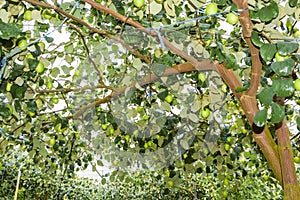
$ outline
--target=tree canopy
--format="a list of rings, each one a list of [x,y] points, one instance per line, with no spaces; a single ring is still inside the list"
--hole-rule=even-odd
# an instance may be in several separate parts
[[[1,61],[0,82],[0,170],[3,181],[19,172],[18,183],[8,181],[1,185],[4,191],[16,191],[23,196],[31,175],[40,172],[50,181],[52,176],[58,176],[62,180],[74,177],[74,173],[91,165],[94,170],[109,163],[110,176],[102,176],[101,183],[111,188],[116,180],[143,185],[156,192],[163,187],[172,190],[175,197],[182,191],[195,198],[201,198],[201,191],[210,192],[202,184],[212,185],[210,198],[231,198],[248,190],[243,184],[253,179],[258,188],[264,181],[270,183],[269,191],[274,193],[281,184],[285,199],[300,199],[296,162],[300,163],[299,142],[300,119],[299,114],[300,81],[299,76],[299,23],[300,11],[298,0],[280,1],[217,0],[210,2],[192,0],[188,1],[176,0],[139,0],[111,1],[93,0],[63,1],[10,0],[0,2],[0,57]],[[146,177],[145,172],[153,174],[158,185],[135,181],[138,176]],[[64,197],[59,188],[56,194],[43,193],[44,198]],[[202,183],[197,183],[200,177],[205,177]],[[15,188],[21,179],[21,189]],[[217,180],[216,185],[211,184],[212,180]],[[276,197],[263,196],[267,199]]]

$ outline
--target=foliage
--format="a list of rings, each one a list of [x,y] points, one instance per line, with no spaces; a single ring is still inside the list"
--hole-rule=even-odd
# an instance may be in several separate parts
[[[187,188],[191,187],[193,174],[207,174],[204,184],[208,184],[215,179],[218,184],[232,182],[226,189],[227,195],[253,195],[256,188],[258,196],[248,198],[263,198],[265,191],[260,190],[265,183],[261,175],[273,176],[280,181],[286,181],[284,172],[293,171],[292,151],[299,158],[299,142],[291,146],[286,122],[299,131],[300,123],[297,104],[300,94],[294,87],[294,81],[299,77],[299,44],[294,36],[299,18],[298,1],[241,1],[246,3],[219,0],[215,1],[213,14],[209,17],[205,12],[205,3],[198,1],[169,0],[164,2],[150,1],[134,6],[133,1],[89,1],[63,2],[58,6],[41,1],[29,0],[0,1],[0,56],[1,60],[0,83],[0,120],[1,130],[0,147],[3,176],[13,162],[13,173],[25,162],[24,184],[33,176],[46,184],[50,192],[57,190],[58,186],[52,178],[73,176],[76,171],[87,168],[88,163],[101,166],[107,160],[116,171],[110,175],[112,189],[115,176],[125,169],[156,171],[157,185],[146,185],[151,193],[164,188],[166,183],[180,189],[181,180]],[[240,14],[240,23],[227,23],[225,16],[229,13]],[[267,190],[275,193],[277,186],[272,185],[273,177]],[[134,181],[131,174],[122,173],[124,179]],[[130,184],[142,186],[142,182],[132,183],[123,186],[126,193]],[[168,197],[180,195],[179,189],[171,192]],[[35,193],[39,195],[53,195],[44,190]],[[290,162],[287,166],[279,158],[284,156]],[[214,195],[219,195],[219,188],[214,184],[210,189],[218,192]],[[265,172],[268,162],[274,174]],[[12,193],[13,187],[5,188],[5,183],[2,190]],[[229,32],[225,29],[224,23],[231,28]],[[35,174],[44,174],[42,179]],[[250,182],[253,188],[247,188]],[[14,183],[6,181],[9,186]],[[59,34],[53,37],[52,32]],[[260,156],[262,152],[266,159]]]
[[[108,174],[102,176],[102,181],[91,180],[84,178],[77,178],[73,176],[64,176],[60,173],[48,171],[47,173],[43,173],[39,170],[27,159],[18,159],[7,161],[1,171],[1,187],[2,189],[0,193],[1,199],[13,199],[16,183],[16,179],[20,163],[23,164],[18,195],[20,199],[110,199],[168,199],[172,198],[181,199],[189,199],[193,198],[200,199],[224,199],[223,191],[228,191],[228,198],[235,199],[241,199],[245,198],[250,199],[281,199],[282,191],[275,181],[266,175],[266,171],[262,172],[251,171],[236,182],[232,177],[227,179],[228,183],[221,182],[217,174],[220,172],[207,173],[185,174],[181,171],[178,172],[182,178],[171,187],[168,184],[169,179],[162,176],[160,171],[152,172],[135,172],[131,173],[125,172],[113,172],[113,177]]]
[[[54,166],[48,166],[47,164],[39,163],[35,163],[34,159],[29,159],[25,156],[21,156],[14,152],[12,154],[3,156],[0,159],[1,167],[0,171],[1,181],[1,188],[0,195],[1,199],[14,199],[14,195],[16,190],[16,186],[19,169],[21,172],[20,183],[18,193],[18,199],[57,199],[55,198],[62,199],[67,196],[67,199],[95,199],[100,195],[96,192],[98,187],[96,182],[86,179],[82,179],[76,178],[72,172],[66,173],[60,170],[56,170]]]

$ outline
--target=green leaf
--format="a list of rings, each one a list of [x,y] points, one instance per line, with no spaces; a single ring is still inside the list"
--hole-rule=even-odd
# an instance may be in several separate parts
[[[289,0],[289,3],[290,7],[295,7],[297,5],[298,1],[299,0]]]
[[[37,110],[37,105],[35,101],[33,100],[30,101],[26,103],[27,107],[28,110],[32,112],[38,111]]]
[[[14,105],[16,112],[21,112],[22,111],[22,107],[20,101],[19,100],[15,100]]]
[[[197,117],[198,116],[192,113],[191,112],[188,116],[190,120],[194,122],[195,123],[199,122],[199,118]]]
[[[282,97],[288,97],[292,95],[294,91],[294,87],[293,80],[289,78],[283,78],[285,79],[279,78],[277,78],[273,80],[272,87],[274,91],[277,96]]]
[[[278,5],[275,1],[271,1],[270,6],[269,4],[269,8],[273,10],[273,18],[275,19],[279,14],[279,9]]]
[[[285,56],[291,54],[291,53],[296,51],[299,47],[299,44],[294,42],[278,42],[277,44],[278,52],[280,55]]]
[[[60,74],[60,69],[56,67],[54,67],[51,71],[51,76],[56,77]]]
[[[270,11],[268,7],[264,7],[258,11],[258,15],[261,21],[263,22],[267,22],[272,20],[273,19],[273,15],[274,15],[271,10]]]
[[[272,60],[274,56],[277,51],[276,46],[272,44],[263,44],[260,49],[260,54],[263,59],[265,62],[270,61]]]
[[[164,74],[166,67],[165,65],[157,63],[154,63],[152,66],[152,68],[154,72],[157,76],[162,76]]]
[[[2,21],[0,18],[0,38],[5,39],[6,39],[6,40],[11,38],[14,37],[18,36],[21,32],[21,30],[15,25],[17,24],[9,23],[8,24],[3,22]]]
[[[0,104],[0,116],[2,116],[4,118],[8,118],[11,114],[11,112],[9,108],[4,104]]]
[[[279,13],[279,11],[277,3],[273,1],[274,2],[270,3],[271,4],[262,8],[258,11],[258,15],[261,21],[264,22],[268,22],[277,17]]]
[[[239,68],[239,64],[238,66],[235,56],[232,54],[228,54],[230,55],[227,55],[225,59],[226,63],[226,68],[235,70]]]
[[[297,128],[300,132],[300,116],[298,116],[296,120],[297,126]]]
[[[251,35],[251,39],[254,45],[258,47],[261,47],[264,43],[261,41],[259,36],[257,32],[256,31],[252,31]]]
[[[284,108],[280,105],[276,103],[272,103],[271,110],[272,110],[271,117],[271,122],[275,123],[279,123],[280,122],[284,119],[285,115],[285,113]]]
[[[24,84],[21,86],[19,86],[15,84],[13,84],[11,88],[12,99],[13,98],[23,99],[25,95],[25,93],[27,89],[27,88],[26,84]]]
[[[101,160],[97,160],[97,166],[104,166],[102,161]]]
[[[258,111],[255,116],[254,119],[254,124],[259,127],[263,127],[265,124],[267,120],[267,110],[265,109]]]
[[[270,105],[271,104],[273,100],[274,92],[272,88],[271,87],[269,88],[264,88],[258,95],[258,97],[261,103],[266,105]]]
[[[65,74],[70,74],[70,72],[75,68],[71,67],[73,66],[69,67],[65,65],[64,66],[63,64],[62,69]]]
[[[237,92],[242,92],[247,90],[248,89],[250,88],[248,87],[238,87],[234,90]]]
[[[39,61],[35,59],[28,58],[27,60],[30,70],[35,70],[36,66],[38,65]]]
[[[294,66],[294,62],[295,63],[293,59],[291,58],[289,58],[285,60],[284,61],[274,62],[271,64],[272,71],[273,70],[277,75],[282,76],[286,76],[291,74],[293,70]]]
[[[51,43],[55,40],[51,37],[48,37],[46,36],[45,38],[48,43]]]

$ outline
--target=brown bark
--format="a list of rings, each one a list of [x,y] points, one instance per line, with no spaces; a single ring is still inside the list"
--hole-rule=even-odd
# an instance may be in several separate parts
[[[291,199],[295,200],[300,198],[300,188],[298,184],[296,171],[295,168],[291,143],[289,135],[289,131],[285,120],[284,121],[278,124],[277,123],[276,129],[278,144],[278,148],[280,160],[280,162],[282,169],[282,174],[285,197],[285,199]]]
[[[214,62],[219,72],[223,79],[233,92],[240,102],[243,109],[248,120],[251,125],[253,125],[254,116],[258,110],[257,101],[255,97],[240,93],[235,92],[236,87],[241,87],[241,84],[235,76],[232,71],[233,70],[226,69],[226,63],[219,64],[218,62]],[[253,135],[256,142],[261,149],[276,177],[280,183],[282,182],[281,173],[281,168],[278,155],[277,146],[267,126],[263,129],[253,129],[254,134]]]
[[[285,120],[279,124],[276,130],[277,135],[278,139],[278,148],[269,131],[267,125],[263,130],[257,129],[253,126],[254,133],[254,137],[257,143],[260,147],[269,163],[276,177],[284,188],[285,199],[291,199],[295,200],[300,198],[298,182],[294,164],[293,155],[291,144],[289,136],[289,131],[286,125],[286,121]],[[257,108],[256,95],[260,82],[260,78],[262,73],[262,65],[259,54],[259,49],[252,44],[251,39],[251,35],[253,28],[253,24],[250,18],[249,11],[239,12],[240,15],[239,20],[242,26],[243,30],[243,34],[244,38],[248,45],[250,50],[252,61],[251,77],[250,84],[250,88],[247,92],[247,95],[243,96],[240,100],[242,106],[250,123],[253,124],[253,120],[255,115],[258,110]],[[240,10],[248,8],[248,0],[232,0]]]

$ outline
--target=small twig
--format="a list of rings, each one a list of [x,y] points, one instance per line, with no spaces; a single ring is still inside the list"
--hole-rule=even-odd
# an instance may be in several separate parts
[[[95,86],[86,86],[86,87],[69,89],[65,88],[55,89],[48,90],[48,89],[32,91],[26,91],[29,93],[59,93],[64,92],[62,93],[74,92],[87,90],[98,89],[100,89],[98,88],[113,90],[111,91],[116,90],[112,87],[103,85],[99,85]]]
[[[195,196],[193,192],[189,189],[183,187],[179,187],[179,189],[186,191],[189,193],[190,193],[190,195],[194,197]]]
[[[105,31],[100,30],[91,26],[83,20],[80,19],[68,13],[56,6],[34,0],[23,0],[34,5],[40,6],[45,8],[52,9],[61,14],[84,26],[88,28],[91,32],[97,33],[103,36],[105,36],[111,39],[121,43],[123,46],[133,54],[137,56],[143,60],[147,63],[150,63],[150,61],[148,58],[137,51],[133,50],[132,48],[119,38],[111,35],[109,34]],[[130,18],[129,21],[132,21]]]
[[[83,42],[83,44],[85,48],[88,59],[92,64],[98,75],[99,79],[99,83],[103,84],[103,80],[102,75],[100,70],[97,66],[93,59],[91,57],[90,52],[85,40],[84,36],[81,32],[77,27],[70,24],[69,26],[75,30],[79,35],[81,38]]]
[[[45,115],[56,114],[56,113],[64,111],[68,109],[69,108],[62,108],[64,109],[54,110],[56,111],[45,112],[37,114],[38,116]]]

